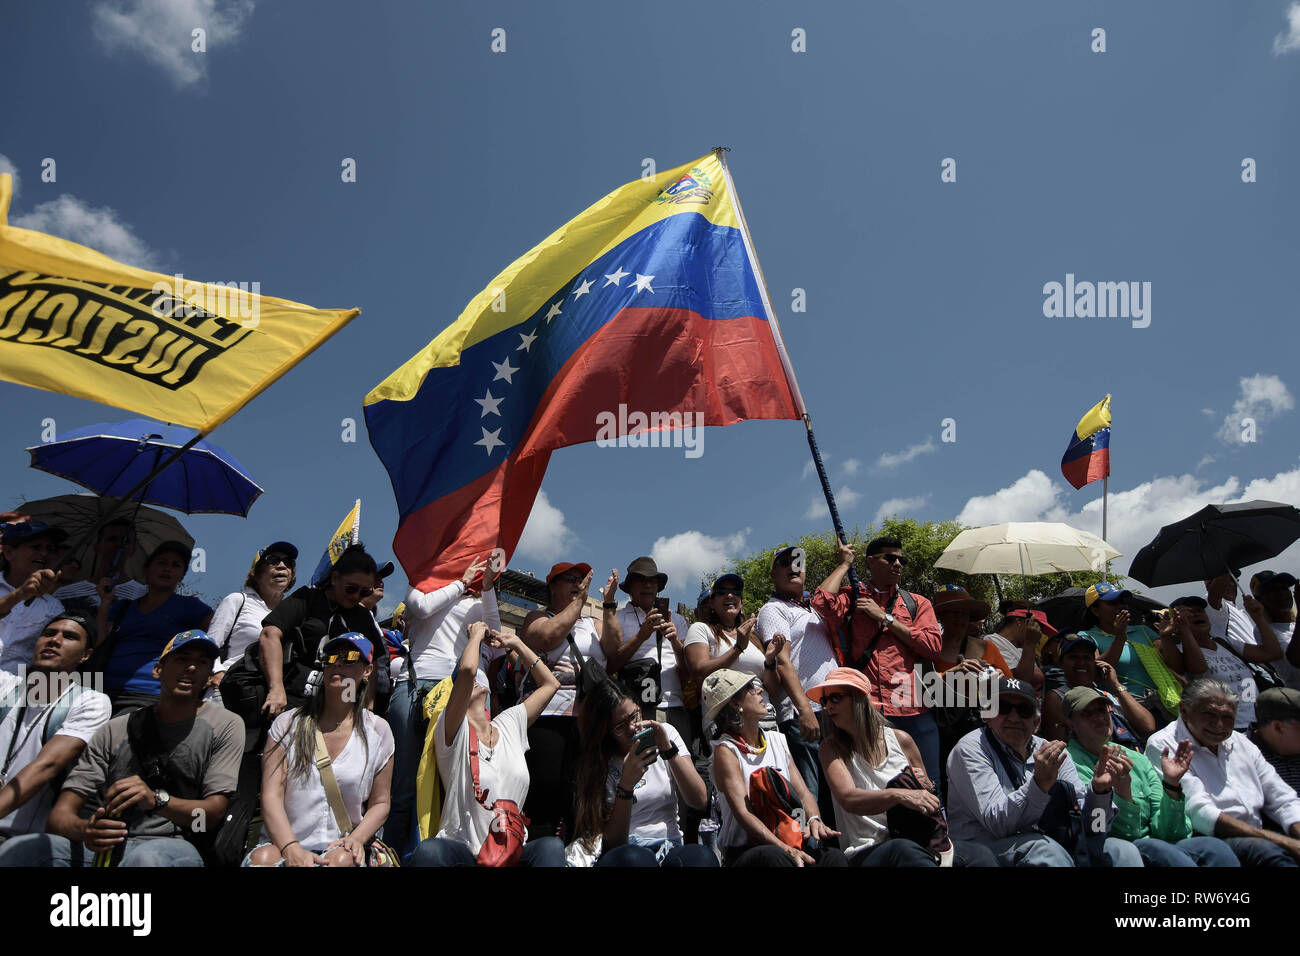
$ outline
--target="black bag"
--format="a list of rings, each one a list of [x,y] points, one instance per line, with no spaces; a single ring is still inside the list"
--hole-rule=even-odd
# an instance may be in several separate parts
[[[238,867],[249,850],[251,824],[259,806],[259,795],[261,775],[261,754],[253,752],[245,754],[241,764],[236,792],[230,795],[226,813],[212,841],[209,853],[204,861],[210,866],[230,868]]]
[[[897,804],[886,812],[886,821],[891,838],[901,838],[916,843],[924,849],[938,862],[944,853],[954,850],[949,834],[948,826],[941,808],[931,813],[925,813]],[[909,765],[896,776],[886,783],[886,789],[925,790],[934,794],[934,789],[923,786]]]
[[[226,672],[218,688],[225,708],[242,719],[249,730],[261,725],[261,711],[268,694],[268,685],[259,665],[259,644],[255,642],[249,645],[245,652]]]
[[[643,711],[654,712],[662,695],[662,634],[656,634],[657,648],[657,659],[644,658],[628,661],[614,676]]]
[[[572,631],[566,638],[578,665],[579,674],[576,689],[576,700],[580,702],[589,694],[595,691],[601,685],[610,682],[610,678],[603,666],[591,659],[584,658],[578,649],[572,633]]]

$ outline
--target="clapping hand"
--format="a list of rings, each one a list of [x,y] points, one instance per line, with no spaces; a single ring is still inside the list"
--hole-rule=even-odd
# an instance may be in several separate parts
[[[617,588],[619,577],[617,569],[612,569],[603,591],[603,599],[605,603],[610,603],[615,601],[617,596]],[[590,583],[591,575],[590,572],[587,577],[586,586],[584,586],[584,595]]]
[[[1167,747],[1162,748],[1162,758],[1161,763],[1163,780],[1169,784],[1177,786],[1190,767],[1193,755],[1193,748],[1190,740],[1186,739],[1178,742],[1175,753],[1171,756]]]

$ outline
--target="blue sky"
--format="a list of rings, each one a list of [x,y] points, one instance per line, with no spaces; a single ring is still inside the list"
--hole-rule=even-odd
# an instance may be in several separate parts
[[[445,326],[500,269],[609,190],[640,175],[646,157],[665,170],[724,143],[788,347],[849,526],[894,511],[925,519],[1062,520],[1099,532],[1099,484],[1071,490],[1057,467],[1075,421],[1108,391],[1114,396],[1110,540],[1129,557],[1161,526],[1209,502],[1259,497],[1299,503],[1295,308],[1300,3],[1284,0],[1238,3],[834,3],[394,3],[121,0],[70,6],[23,2],[10,8],[0,46],[0,166],[20,177],[9,220],[87,243],[133,263],[207,280],[259,282],[264,293],[363,314],[211,437],[241,460],[266,491],[248,518],[185,518],[208,560],[191,583],[214,599],[237,586],[255,546],[288,537],[314,557],[355,497],[363,498],[363,539],[386,559],[398,517],[385,472],[364,438],[362,396]],[[541,572],[562,557],[623,569],[636,554],[654,553],[679,600],[693,598],[700,574],[735,556],[828,527],[800,423],[752,422],[706,432],[703,456],[688,460],[681,449],[566,448],[556,453],[513,567]],[[26,467],[46,417],[64,430],[131,414],[1,382],[0,506],[77,489]],[[1045,317],[1043,285],[1075,280],[1151,282],[1150,320]],[[207,52],[190,52],[192,27],[207,29]],[[357,182],[341,183],[342,158],[357,160]],[[57,182],[41,182],[43,158],[57,160]],[[1300,548],[1272,564],[1300,572]],[[956,160],[956,182],[940,182],[943,159]],[[1243,417],[1256,420],[1255,442],[1240,441]],[[956,420],[956,442],[940,441],[943,419]],[[1242,182],[1243,158],[1256,161],[1257,182]],[[506,52],[491,52],[493,29],[505,29]],[[345,418],[356,419],[357,442],[341,440]],[[1105,29],[1106,52],[1092,52],[1094,27]],[[806,311],[792,312],[793,290],[804,289]],[[804,30],[805,52],[792,51],[793,30]]]

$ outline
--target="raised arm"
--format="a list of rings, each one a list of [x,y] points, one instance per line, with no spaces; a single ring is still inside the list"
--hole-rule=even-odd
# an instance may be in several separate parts
[[[503,649],[509,654],[516,654],[525,673],[532,673],[537,685],[536,690],[523,702],[528,723],[530,727],[542,713],[560,686],[560,682],[554,673],[534,651],[526,646],[517,635],[491,632],[486,639],[490,647]]]
[[[592,572],[588,572],[583,581],[580,590],[564,608],[553,616],[548,616],[543,610],[532,611],[525,619],[521,634],[522,639],[527,646],[540,654],[544,655],[560,646],[579,620],[592,578]]]
[[[1262,604],[1252,596],[1247,595],[1242,598],[1245,609],[1255,623],[1259,640],[1257,644],[1245,644],[1240,653],[1245,661],[1256,663],[1268,663],[1279,660],[1284,656],[1276,633]]]

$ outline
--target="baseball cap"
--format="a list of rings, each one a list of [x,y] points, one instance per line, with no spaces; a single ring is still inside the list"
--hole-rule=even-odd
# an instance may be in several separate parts
[[[1033,687],[1028,682],[1013,678],[1001,678],[998,683],[998,692],[999,698],[1006,696],[1020,696],[1032,703],[1037,711],[1039,707],[1039,702]]]
[[[348,632],[332,639],[327,642],[322,649],[322,657],[339,650],[354,649],[361,653],[364,660],[368,663],[372,660],[373,652],[373,643],[358,632]]]
[[[854,690],[864,695],[869,695],[871,691],[871,684],[864,674],[855,668],[843,667],[838,667],[831,670],[823,681],[807,690],[806,695],[809,700],[816,702],[820,702],[825,692],[831,688],[845,688]]]
[[[1091,647],[1095,654],[1099,650],[1099,646],[1093,638],[1085,634],[1068,634],[1062,638],[1059,652],[1062,657],[1072,649],[1077,646],[1086,644]]]
[[[1104,695],[1093,687],[1087,686],[1079,686],[1071,689],[1065,694],[1062,703],[1063,714],[1067,719],[1084,709],[1095,700],[1104,699]]]
[[[1188,595],[1177,598],[1169,604],[1169,608],[1185,606],[1205,609],[1208,605],[1205,598],[1195,595]]]
[[[213,659],[219,656],[220,651],[217,643],[204,630],[192,629],[178,633],[169,640],[162,650],[159,656],[160,662],[171,653],[192,644],[209,652]]]
[[[795,546],[787,546],[778,550],[774,555],[771,564],[771,568],[775,568],[778,564],[789,563],[793,560],[794,552],[799,549]]]
[[[273,553],[283,554],[293,561],[297,560],[299,553],[297,547],[290,543],[285,541],[275,541],[258,550],[257,559],[260,561],[265,555]]]
[[[746,689],[755,678],[750,675],[729,668],[721,668],[706,676],[702,686],[705,720],[714,721],[725,705],[738,693]]]
[[[379,566],[376,573],[378,578],[383,579],[391,575],[395,569],[395,565],[392,561],[388,561]]]
[[[56,543],[67,539],[68,533],[61,528],[49,525],[39,520],[32,520],[10,522],[3,525],[3,529],[0,533],[0,543],[7,545],[14,545],[38,536],[44,535],[56,539]]]
[[[716,594],[720,587],[729,586],[735,588],[743,594],[744,586],[744,580],[739,574],[731,573],[727,573],[722,575],[714,581],[710,589],[710,595]]]
[[[1052,626],[1048,621],[1046,613],[1041,610],[1016,609],[1008,612],[1005,616],[1009,618],[1031,618],[1039,624],[1041,630],[1045,636],[1052,636],[1058,633],[1057,629]]]
[[[548,585],[557,578],[571,571],[576,573],[580,578],[585,576],[593,570],[589,564],[581,563],[560,562],[552,566],[547,576],[546,581]]]
[[[1103,582],[1089,587],[1085,593],[1085,606],[1090,607],[1098,601],[1109,602],[1126,599],[1131,596],[1131,592],[1117,587],[1111,584]]]
[[[1291,588],[1297,584],[1297,578],[1286,571],[1279,573],[1269,570],[1257,572],[1250,580],[1249,586],[1252,596],[1257,598],[1261,592],[1278,588]]]
[[[1255,702],[1256,724],[1263,724],[1276,720],[1300,720],[1300,690],[1283,687],[1281,688],[1272,688],[1261,693]]]

